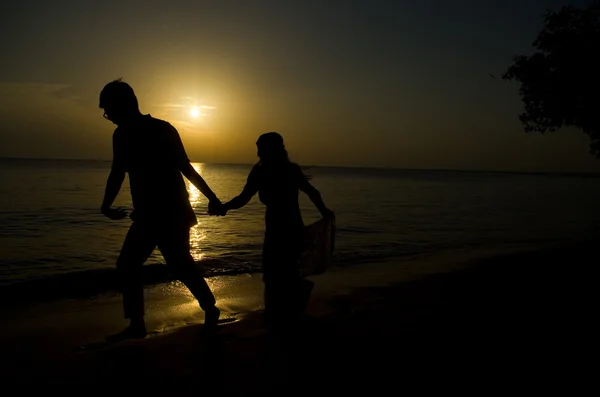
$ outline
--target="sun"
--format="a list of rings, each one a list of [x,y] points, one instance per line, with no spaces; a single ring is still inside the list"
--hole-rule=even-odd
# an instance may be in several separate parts
[[[194,107],[190,109],[190,116],[194,118],[198,118],[200,115],[200,110],[196,107]]]
[[[196,107],[190,109],[190,116],[194,118],[198,118],[200,116],[200,112],[198,108]]]

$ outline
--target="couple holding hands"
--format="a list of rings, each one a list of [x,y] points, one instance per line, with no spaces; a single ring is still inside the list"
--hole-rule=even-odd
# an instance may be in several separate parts
[[[209,214],[219,216],[244,206],[257,194],[266,208],[265,221],[265,233],[262,256],[265,309],[265,319],[270,322],[284,321],[304,312],[314,284],[300,275],[300,261],[304,240],[304,226],[298,202],[299,191],[306,193],[324,218],[334,219],[334,213],[326,207],[318,190],[314,187],[298,165],[290,161],[281,134],[271,132],[261,135],[256,142],[259,161],[251,170],[241,194],[225,203],[220,201],[190,163],[177,130],[167,122],[141,113],[133,89],[120,79],[105,85],[100,95],[100,108],[104,110],[104,117],[118,126],[113,135],[113,160],[101,209],[102,214],[114,221],[127,217],[125,209],[112,207],[126,175],[129,175],[133,211],[129,216],[133,220],[117,260],[117,270],[123,295],[124,317],[130,320],[130,326],[113,338],[142,338],[147,335],[144,318],[144,303],[141,267],[157,246],[167,263],[195,297],[205,312],[205,325],[216,325],[220,315],[214,296],[190,252],[189,231],[197,222],[183,178],[184,176],[209,199]]]

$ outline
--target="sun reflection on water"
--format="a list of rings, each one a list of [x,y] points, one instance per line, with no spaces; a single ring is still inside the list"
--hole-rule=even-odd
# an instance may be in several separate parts
[[[167,283],[164,283],[157,287],[156,286],[156,291],[159,291],[162,295],[169,296],[181,296],[194,300],[193,294],[189,290],[180,280],[174,280]],[[231,284],[231,280],[228,284],[227,282],[227,278],[217,276],[215,277],[209,277],[205,279],[211,290],[215,294],[219,293],[229,285]]]
[[[198,219],[198,223],[190,229],[190,241],[191,253],[195,261],[198,261],[203,259],[205,255],[201,247],[201,242],[206,239],[206,235],[202,219]],[[187,187],[191,204],[194,209],[207,206],[206,199],[202,193],[192,184],[186,180]],[[203,164],[194,163],[193,166],[201,176],[203,172]]]
[[[204,318],[204,313],[199,304],[186,286],[179,281],[173,281],[148,288],[146,299],[148,303],[148,319],[152,327],[165,329],[202,322]],[[221,311],[221,319],[233,321],[242,317],[246,314],[263,308],[263,288],[260,276],[252,275],[238,275],[236,276],[218,276],[206,278],[206,282],[217,300],[217,305]]]

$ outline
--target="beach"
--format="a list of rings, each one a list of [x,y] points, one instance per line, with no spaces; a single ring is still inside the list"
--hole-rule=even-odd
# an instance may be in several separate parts
[[[261,273],[209,278],[222,312],[222,323],[215,332],[204,332],[202,312],[177,282],[150,286],[146,292],[150,337],[103,346],[103,337],[124,327],[119,296],[109,294],[85,300],[66,300],[50,303],[31,303],[4,309],[2,337],[2,371],[6,385],[14,383],[26,388],[41,382],[46,386],[119,387],[122,383],[153,395],[175,395],[210,389],[239,394],[258,392],[329,388],[348,391],[362,386],[380,390],[391,385],[422,383],[422,387],[435,387],[443,379],[451,379],[454,386],[469,388],[481,384],[490,389],[520,384],[543,388],[572,376],[586,379],[585,358],[589,351],[596,291],[592,286],[594,242],[579,243],[513,253],[455,251],[451,254],[418,257],[402,262],[388,262],[334,269],[313,278],[316,285],[306,318],[287,328],[271,330],[262,321]]]
[[[596,49],[600,47],[600,1],[445,2],[441,1],[187,1],[132,1],[122,2],[4,2],[0,108],[0,376],[2,395],[196,396],[201,394],[352,397],[416,394],[439,395],[578,396],[595,390],[598,289],[595,285],[600,231],[600,134]],[[207,316],[192,293],[177,277],[184,279],[207,310]],[[263,276],[269,287],[265,308]]]

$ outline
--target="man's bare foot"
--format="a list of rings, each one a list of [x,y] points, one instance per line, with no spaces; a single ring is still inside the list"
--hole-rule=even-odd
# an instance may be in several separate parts
[[[128,339],[142,339],[146,337],[147,333],[145,325],[130,325],[124,330],[118,333],[107,336],[106,340],[109,342],[116,342]]]
[[[215,306],[205,311],[205,326],[216,326],[218,322],[220,315],[220,310]]]

